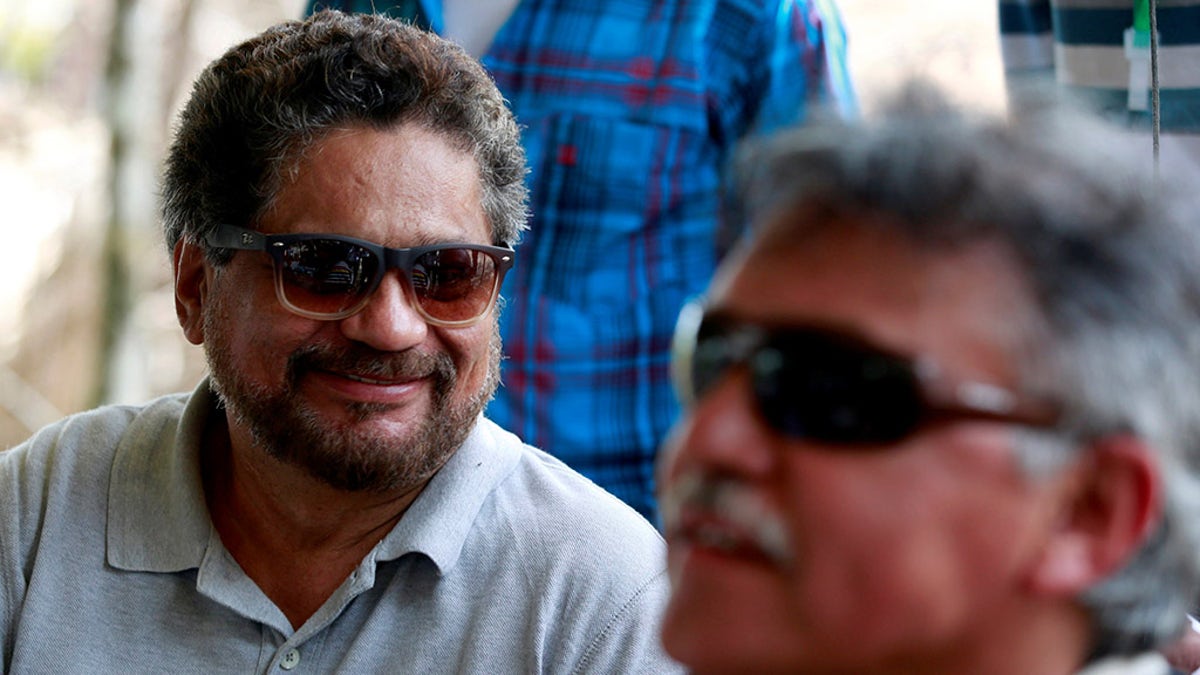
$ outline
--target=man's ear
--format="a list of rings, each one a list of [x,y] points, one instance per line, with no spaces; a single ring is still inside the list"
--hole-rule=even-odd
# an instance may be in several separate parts
[[[1060,516],[1028,578],[1031,591],[1037,594],[1072,597],[1110,576],[1129,561],[1160,521],[1163,489],[1156,453],[1144,441],[1131,435],[1117,435],[1100,439],[1083,449],[1083,456],[1075,465],[1066,469]]]
[[[182,238],[176,244],[173,252],[174,294],[177,317],[185,335],[189,342],[199,345],[204,342],[203,325],[203,304],[207,297],[210,269],[205,260],[204,252],[200,247]]]

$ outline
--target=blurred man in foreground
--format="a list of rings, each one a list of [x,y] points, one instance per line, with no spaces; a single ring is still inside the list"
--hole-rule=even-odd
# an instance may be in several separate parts
[[[674,670],[657,643],[657,626],[667,589],[662,539],[641,516],[559,462],[480,416],[498,381],[497,293],[525,219],[525,161],[514,119],[482,67],[456,46],[393,19],[322,12],[306,21],[281,24],[231,50],[202,73],[181,118],[163,182],[166,244],[173,252],[177,314],[187,339],[205,347],[211,374],[192,394],[164,397],[145,406],[105,408],[55,423],[0,459],[0,672],[181,672],[657,673]]]
[[[1067,112],[1045,106],[1010,126],[954,112],[929,92],[916,87],[873,127],[828,128],[779,136],[746,157],[742,195],[758,234],[721,268],[705,301],[682,315],[676,341],[676,376],[690,410],[671,438],[664,467],[664,511],[673,588],[662,633],[667,651],[697,673],[872,673],[1067,675],[1087,666],[1124,674],[1165,670],[1161,656],[1144,653],[1181,635],[1198,580],[1197,491],[1192,455],[1200,445],[1200,266],[1193,211],[1164,185],[1149,184],[1104,131]]]

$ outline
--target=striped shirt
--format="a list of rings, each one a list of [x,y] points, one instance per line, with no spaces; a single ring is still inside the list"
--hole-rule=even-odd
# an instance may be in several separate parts
[[[705,289],[724,246],[737,232],[719,223],[722,171],[735,144],[744,137],[802,119],[812,106],[825,106],[840,115],[852,114],[855,103],[846,68],[844,32],[832,0],[521,0],[481,58],[517,116],[530,164],[531,228],[518,248],[518,263],[505,282],[501,328],[505,350],[502,387],[487,413],[493,420],[567,462],[656,522],[654,467],[658,447],[679,412],[668,374],[673,323],[682,304]],[[391,13],[441,32],[443,25],[439,0],[388,3],[377,0],[310,0],[309,10],[324,7]]]
[[[1002,55],[1011,82],[1020,82],[1024,75],[1053,75],[1059,84],[1092,103],[1108,117],[1138,129],[1150,129],[1149,91],[1143,95],[1135,83],[1134,105],[1130,98],[1131,69],[1140,69],[1142,79],[1148,81],[1148,51],[1143,51],[1143,61],[1139,64],[1127,57],[1124,34],[1135,24],[1134,0],[1000,0],[999,9]],[[1158,55],[1162,131],[1200,160],[1200,1],[1161,0],[1157,3]]]

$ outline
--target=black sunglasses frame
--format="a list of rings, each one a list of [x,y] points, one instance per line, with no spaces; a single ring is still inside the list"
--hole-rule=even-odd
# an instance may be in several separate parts
[[[249,229],[222,223],[209,232],[204,241],[209,247],[266,252],[272,259],[277,300],[289,311],[311,319],[333,321],[350,317],[363,309],[389,270],[398,268],[403,273],[410,302],[424,320],[433,325],[451,327],[461,327],[471,325],[487,314],[495,305],[503,279],[515,263],[515,250],[505,247],[463,243],[444,243],[408,248],[391,248],[365,240],[336,234],[265,234]],[[371,253],[379,261],[375,273],[361,293],[362,297],[345,309],[335,313],[316,312],[298,307],[288,299],[285,288],[283,255],[286,247],[292,243],[319,241],[337,241],[359,247]],[[418,297],[412,276],[414,262],[422,256],[431,252],[463,249],[487,254],[494,261],[496,271],[489,300],[479,313],[469,318],[460,320],[446,320],[431,316]]]
[[[927,359],[916,359],[882,348],[854,335],[820,326],[764,325],[742,320],[724,313],[708,311],[700,301],[685,305],[678,320],[672,346],[672,376],[679,399],[687,407],[695,406],[708,390],[737,367],[749,368],[756,410],[769,427],[782,436],[852,449],[884,449],[916,433],[919,429],[933,423],[967,419],[1015,424],[1033,428],[1049,429],[1061,425],[1061,406],[1047,397],[1022,394],[993,384],[947,378]],[[780,375],[796,375],[787,343],[817,345],[835,358],[862,357],[862,363],[870,361],[871,387],[883,388],[896,399],[887,401],[888,420],[857,420],[840,427],[832,420],[807,420],[799,402],[787,400],[787,380]],[[697,376],[697,355],[707,348],[716,352],[701,355],[717,366],[704,383]],[[866,380],[866,367],[853,374],[860,375],[859,384]],[[872,401],[878,414],[881,401]]]

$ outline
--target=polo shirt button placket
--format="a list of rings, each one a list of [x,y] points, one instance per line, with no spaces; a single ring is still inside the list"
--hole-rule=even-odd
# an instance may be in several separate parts
[[[293,648],[283,655],[279,663],[280,668],[286,671],[290,671],[299,665],[301,659],[300,652],[296,649]]]

